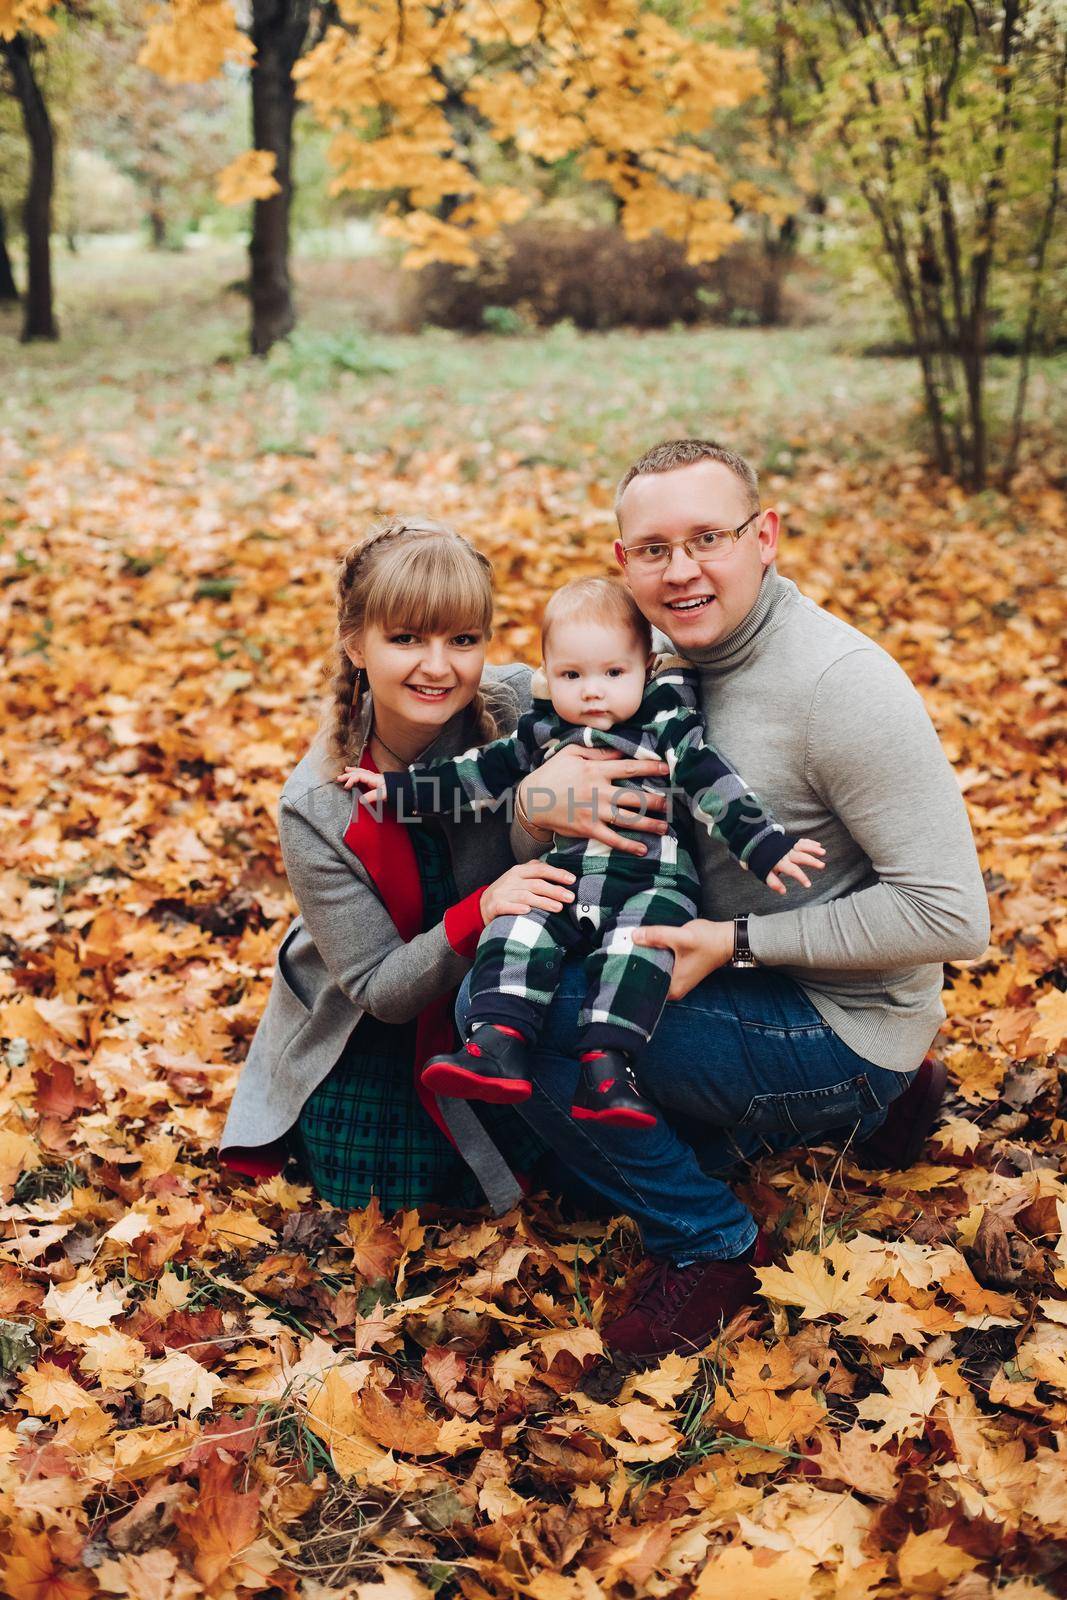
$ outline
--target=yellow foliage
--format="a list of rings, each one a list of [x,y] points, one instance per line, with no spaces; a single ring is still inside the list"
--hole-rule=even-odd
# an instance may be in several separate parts
[[[239,28],[231,0],[169,0],[169,5],[154,12],[138,62],[169,82],[205,82],[218,75],[227,61],[249,65],[255,55],[251,42]]]
[[[12,40],[21,28],[44,39],[57,31],[57,25],[50,14],[54,7],[54,0],[0,0],[0,39]]]
[[[254,149],[245,152],[227,165],[218,175],[216,182],[216,194],[222,204],[237,205],[254,200],[266,199],[280,191],[281,187],[275,176],[276,158],[274,152]]]
[[[333,190],[399,192],[410,216],[388,219],[383,231],[408,243],[405,265],[416,268],[436,259],[470,265],[475,258],[466,236],[487,236],[522,215],[529,201],[515,190],[481,183],[440,104],[446,95],[467,105],[487,124],[493,139],[547,165],[577,155],[585,179],[606,184],[619,200],[622,224],[631,239],[656,231],[685,242],[691,262],[713,259],[738,235],[718,162],[701,144],[717,113],[745,102],[763,83],[753,52],[703,39],[645,7],[644,0],[604,0],[574,16],[557,0],[541,5],[532,0],[464,0],[448,10],[399,0],[342,0],[345,29],[334,27],[295,69],[300,94],[332,133]],[[423,213],[446,196],[471,196],[445,220]],[[771,212],[774,202],[749,183],[742,203]],[[699,25],[721,17],[725,7],[703,7]]]

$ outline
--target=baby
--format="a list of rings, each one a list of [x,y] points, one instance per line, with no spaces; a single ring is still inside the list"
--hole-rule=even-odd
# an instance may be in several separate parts
[[[638,857],[590,839],[555,836],[546,863],[575,873],[574,900],[562,908],[494,918],[481,936],[471,977],[469,1034],[462,1051],[431,1056],[422,1070],[425,1087],[445,1096],[498,1103],[525,1100],[531,1092],[528,1061],[567,952],[584,953],[586,991],[579,1017],[579,1083],[571,1113],[578,1119],[639,1127],[655,1123],[655,1111],[636,1086],[632,1062],[651,1036],[667,999],[674,952],[634,946],[632,932],[642,925],[682,925],[699,915],[700,886],[694,859],[694,822],[722,840],[739,863],[783,894],[782,872],[806,883],[803,867],[822,867],[823,846],[791,836],[772,818],[727,760],[706,742],[697,699],[697,673],[677,657],[654,657],[649,625],[625,587],[611,579],[591,578],[566,584],[546,606],[542,635],[543,669],[533,676],[533,709],[521,718],[513,734],[449,760],[385,775],[348,767],[338,781],[375,792],[401,817],[490,808],[562,746],[579,742],[630,758],[658,758],[668,763],[668,784],[687,802],[662,835],[640,833],[648,854]]]

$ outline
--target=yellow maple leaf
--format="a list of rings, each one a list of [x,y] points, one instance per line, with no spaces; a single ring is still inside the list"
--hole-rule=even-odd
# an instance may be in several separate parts
[[[76,1005],[61,997],[35,999],[34,1006],[46,1026],[52,1033],[65,1042],[72,1044],[82,1044],[85,1034],[86,1016]]]
[[[628,1400],[634,1393],[644,1394],[656,1404],[666,1408],[673,1407],[678,1396],[686,1391],[694,1381],[699,1369],[699,1358],[672,1353],[665,1357],[652,1370],[629,1377],[621,1395]]]
[[[757,1270],[762,1292],[768,1299],[800,1307],[803,1319],[812,1319],[834,1312],[848,1313],[855,1308],[871,1280],[871,1267],[865,1262],[850,1253],[846,1245],[836,1240],[821,1256],[807,1250],[790,1253],[785,1267],[772,1266]]]
[[[227,1252],[235,1250],[245,1251],[260,1243],[274,1244],[277,1240],[275,1234],[259,1222],[252,1212],[238,1210],[231,1207],[206,1219],[208,1229],[214,1241]]]
[[[362,1482],[400,1489],[416,1485],[422,1481],[423,1471],[403,1462],[399,1462],[364,1429],[357,1401],[338,1368],[334,1367],[327,1373],[325,1381],[314,1395],[307,1409],[307,1422],[310,1429],[327,1444],[336,1470],[344,1479],[357,1478]]]
[[[243,153],[221,170],[216,179],[216,195],[220,202],[227,205],[239,205],[254,200],[266,199],[281,192],[281,186],[275,176],[276,156],[273,151],[253,149]]]
[[[146,1354],[145,1346],[138,1340],[116,1330],[109,1330],[105,1333],[98,1333],[87,1341],[78,1362],[83,1370],[94,1375],[104,1388],[128,1389],[139,1377]]]
[[[716,1391],[716,1411],[731,1430],[740,1431],[746,1438],[758,1443],[786,1444],[809,1436],[826,1418],[826,1412],[813,1389],[798,1389],[786,1395],[776,1393],[767,1388],[744,1391],[731,1395],[722,1385]]]
[[[1036,1003],[1039,1020],[1031,1029],[1031,1038],[1045,1042],[1050,1050],[1058,1050],[1067,1036],[1067,990],[1052,990],[1042,995]]]
[[[979,1565],[978,1559],[962,1548],[948,1543],[948,1529],[936,1527],[920,1534],[910,1532],[897,1553],[897,1566],[899,1578],[909,1594],[928,1595],[939,1595],[948,1585]]]
[[[91,1275],[86,1275],[65,1286],[52,1285],[44,1300],[43,1309],[49,1320],[63,1324],[72,1323],[88,1329],[100,1329],[108,1326],[125,1310],[125,1295],[112,1283],[97,1284]]]
[[[581,1325],[576,1327],[559,1329],[540,1337],[536,1342],[536,1346],[545,1357],[546,1366],[550,1366],[560,1353],[567,1352],[580,1362],[602,1354],[604,1349],[603,1342],[597,1330],[587,1325]]]
[[[79,1386],[63,1369],[50,1362],[44,1361],[23,1379],[20,1403],[30,1414],[55,1420],[67,1418],[80,1412],[99,1412],[100,1408],[92,1396]]]
[[[183,1412],[194,1417],[213,1406],[215,1396],[223,1386],[222,1380],[182,1350],[169,1350],[162,1359],[147,1363],[141,1376],[146,1397],[158,1395],[166,1399],[176,1412]]]
[[[41,1158],[35,1141],[30,1134],[16,1129],[5,1129],[0,1132],[0,1187],[11,1187],[22,1172],[31,1170],[41,1165]]]
[[[893,1438],[912,1437],[922,1432],[926,1420],[940,1399],[942,1386],[935,1372],[928,1370],[920,1376],[914,1367],[885,1369],[881,1380],[887,1393],[867,1395],[857,1406],[860,1419],[881,1422],[881,1427],[869,1434],[872,1442],[879,1445]]]

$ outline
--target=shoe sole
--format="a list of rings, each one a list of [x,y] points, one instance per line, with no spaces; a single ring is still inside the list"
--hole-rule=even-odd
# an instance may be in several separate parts
[[[431,1061],[423,1071],[420,1081],[432,1092],[450,1098],[479,1101],[494,1104],[510,1104],[522,1102],[530,1098],[532,1086],[528,1080],[509,1078],[489,1078],[450,1063]]]
[[[576,1120],[597,1122],[610,1125],[647,1127],[655,1125],[657,1118],[653,1115],[635,1110],[591,1110],[579,1105],[572,1105],[571,1114]]]
[[[906,1171],[917,1162],[933,1130],[933,1124],[945,1096],[947,1088],[947,1069],[944,1062],[938,1059],[934,1061],[933,1068],[922,1100],[915,1110],[915,1129],[903,1145],[898,1156],[890,1163],[860,1159],[858,1163],[864,1170],[889,1170]]]

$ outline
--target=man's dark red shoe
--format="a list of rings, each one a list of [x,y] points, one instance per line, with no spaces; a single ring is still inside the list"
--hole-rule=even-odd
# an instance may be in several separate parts
[[[658,1264],[625,1314],[600,1330],[606,1346],[617,1355],[649,1360],[675,1351],[698,1352],[716,1338],[720,1328],[755,1300],[760,1291],[755,1269],[772,1263],[766,1236],[761,1230],[749,1251],[735,1260],[701,1260],[681,1268],[666,1262]]]
[[[486,1023],[480,1026],[459,1053],[432,1055],[423,1068],[420,1081],[434,1093],[445,1097],[499,1104],[508,1104],[527,1100],[533,1091],[528,1072],[529,1046],[516,1030]]]
[[[651,1127],[657,1120],[654,1108],[641,1094],[637,1086],[629,1056],[621,1050],[598,1050],[583,1053],[580,1059],[580,1076],[572,1107],[572,1114],[576,1120],[591,1121],[614,1126]]]
[[[905,1170],[917,1162],[939,1114],[947,1086],[947,1072],[944,1062],[928,1056],[920,1066],[908,1088],[892,1102],[882,1125],[856,1148],[854,1158],[860,1166],[869,1169]]]

